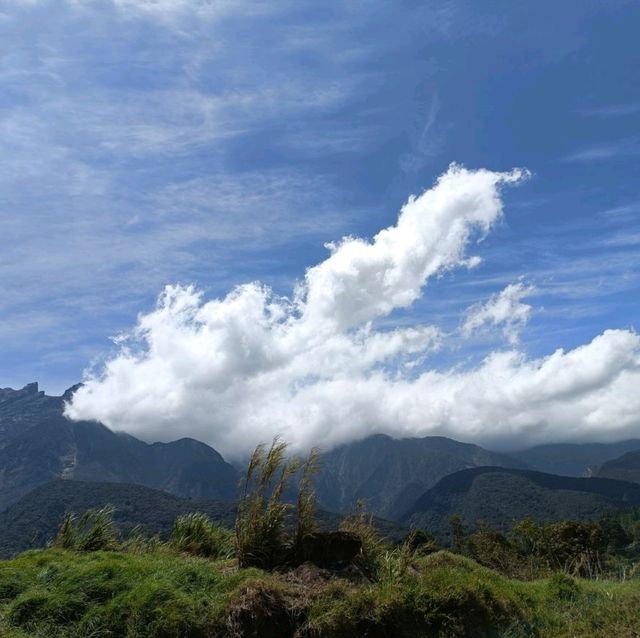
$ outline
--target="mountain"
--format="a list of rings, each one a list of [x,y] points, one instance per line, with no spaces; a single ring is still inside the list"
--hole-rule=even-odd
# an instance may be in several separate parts
[[[608,461],[602,465],[597,475],[602,477],[640,483],[640,450],[636,450],[625,454],[615,459]]]
[[[53,538],[64,515],[69,512],[80,514],[91,508],[97,509],[109,505],[115,506],[114,521],[121,533],[125,534],[138,524],[146,535],[159,534],[162,539],[167,537],[176,518],[181,515],[194,512],[205,512],[211,519],[232,528],[236,515],[236,502],[185,498],[147,487],[123,483],[91,482],[59,479],[40,486],[0,513],[0,557],[11,555],[30,548],[43,546]],[[404,526],[374,517],[374,524],[381,534],[393,540],[398,540],[406,536],[407,530]],[[315,515],[320,529],[336,529],[343,517],[320,509]]]
[[[239,477],[238,472],[213,449],[198,441],[185,438],[169,443],[145,443],[129,435],[114,433],[102,424],[94,422],[71,422],[63,416],[64,402],[69,399],[75,387],[58,397],[46,396],[34,382],[20,390],[0,389],[0,510],[38,486],[55,478],[134,483],[168,491],[177,495],[201,498],[231,499],[235,497]]]
[[[569,476],[590,476],[595,474],[600,465],[625,453],[635,450],[640,450],[640,439],[631,439],[613,443],[590,443],[578,444],[566,443],[541,445],[510,454],[535,470],[555,474]]]
[[[640,505],[640,485],[621,481],[602,478],[578,478],[561,476],[532,471],[493,467],[481,467],[459,471],[444,478],[424,494],[413,505],[401,518],[404,523],[432,531],[442,540],[447,538],[449,528],[448,519],[452,514],[460,514],[468,525],[473,525],[479,520],[504,531],[509,530],[514,520],[530,517],[538,521],[554,521],[566,519],[581,520],[592,520],[611,510]]]
[[[351,511],[359,500],[365,501],[369,510],[383,517],[394,520],[411,506],[417,498],[444,476],[465,468],[489,465],[520,468],[526,467],[523,462],[505,455],[488,451],[475,445],[461,443],[444,437],[433,437],[396,439],[380,434],[340,446],[322,455],[321,460],[321,469],[315,480],[316,493],[321,506],[331,511],[344,512]]]

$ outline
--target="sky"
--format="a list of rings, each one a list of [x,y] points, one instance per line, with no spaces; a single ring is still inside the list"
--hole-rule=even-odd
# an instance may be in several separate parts
[[[554,440],[612,440],[640,433],[640,345],[635,331],[640,303],[640,46],[640,5],[634,0],[602,3],[566,2],[270,2],[183,0],[0,0],[0,386],[20,387],[36,379],[50,395],[87,380],[67,411],[72,418],[93,418],[151,441],[196,436],[232,456],[279,432],[300,448],[322,441],[329,445],[379,431],[400,435],[444,434],[497,447]]]

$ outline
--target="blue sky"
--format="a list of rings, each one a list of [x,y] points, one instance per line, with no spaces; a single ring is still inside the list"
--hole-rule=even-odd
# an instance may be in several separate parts
[[[453,331],[468,306],[481,302],[520,278],[537,289],[526,301],[534,307],[519,347],[533,358],[586,343],[608,328],[636,328],[640,299],[640,59],[638,2],[347,2],[230,2],[101,0],[0,2],[0,386],[18,387],[37,379],[49,393],[57,393],[81,379],[84,369],[113,348],[109,338],[134,325],[139,312],[151,310],[165,283],[195,283],[209,299],[225,295],[233,285],[257,279],[288,295],[307,269],[328,256],[324,243],[348,235],[369,237],[393,223],[409,194],[421,194],[454,160],[467,167],[504,171],[520,165],[533,173],[525,183],[504,191],[505,218],[474,250],[484,262],[472,271],[455,270],[429,282],[420,300],[380,322],[395,325],[428,322]],[[505,343],[499,330],[441,350],[435,359],[440,366],[473,362]]]

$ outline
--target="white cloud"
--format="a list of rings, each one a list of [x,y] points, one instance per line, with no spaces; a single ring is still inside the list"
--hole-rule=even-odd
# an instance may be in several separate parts
[[[462,334],[468,336],[488,325],[496,327],[502,325],[502,332],[512,346],[519,342],[519,332],[527,324],[533,307],[520,301],[535,292],[535,287],[519,282],[509,285],[500,292],[494,295],[485,304],[477,304],[468,309],[466,319],[462,327]]]
[[[66,410],[73,419],[98,419],[110,426],[149,439],[172,439],[186,435],[206,440],[229,456],[242,455],[258,442],[280,433],[299,450],[316,443],[324,447],[379,431],[398,436],[440,434],[496,445],[520,445],[542,441],[630,436],[640,424],[640,336],[629,330],[607,330],[587,344],[567,352],[560,349],[547,357],[531,360],[518,351],[490,353],[476,369],[440,371],[413,367],[441,345],[443,334],[434,326],[404,327],[381,333],[372,322],[416,301],[429,278],[470,262],[464,252],[475,231],[487,232],[501,214],[499,184],[515,182],[525,173],[472,172],[453,165],[433,188],[404,205],[396,225],[381,231],[371,242],[350,237],[331,247],[331,256],[308,271],[292,298],[279,297],[258,282],[239,286],[222,299],[206,300],[192,287],[168,286],[152,312],[140,316],[136,329],[118,339],[119,350],[97,377],[89,377]],[[469,331],[487,323],[505,326],[508,336],[526,321],[531,308],[520,301],[533,290],[520,282],[510,285],[467,318]]]
[[[559,350],[546,357],[531,360],[518,351],[490,353],[476,369],[439,371],[413,367],[441,345],[443,334],[434,326],[401,327],[385,332],[375,328],[375,320],[416,301],[429,278],[469,263],[464,251],[476,232],[486,233],[501,215],[500,185],[517,181],[524,172],[500,173],[467,170],[453,165],[431,189],[406,203],[395,226],[384,229],[371,241],[351,237],[331,246],[331,256],[308,271],[292,298],[279,297],[258,282],[239,286],[222,299],[205,300],[193,287],[167,286],[155,310],[140,316],[136,329],[118,339],[118,351],[97,376],[89,377],[66,410],[71,419],[99,419],[113,428],[151,439],[173,439],[184,435],[204,439],[229,456],[242,455],[258,442],[280,433],[299,450],[316,443],[325,447],[377,431],[399,436],[441,434],[495,445],[584,438],[601,439],[631,435],[640,424],[640,395],[635,391],[640,381],[640,336],[631,330],[607,330],[587,344],[570,351]],[[530,289],[517,283],[482,308],[495,308],[486,315],[497,323],[521,322],[528,312],[519,301]],[[494,310],[506,299],[505,312]]]
[[[227,297],[206,302],[193,287],[168,286],[154,311],[141,317],[135,330],[121,340],[121,351],[108,362],[101,377],[89,380],[68,409],[73,418],[96,418],[117,429],[123,428],[144,436],[170,438],[189,433],[205,438],[227,452],[240,452],[261,439],[283,429],[294,444],[305,446],[315,425],[304,421],[323,418],[316,408],[303,420],[288,421],[280,413],[302,396],[340,381],[344,385],[398,374],[385,368],[390,362],[411,364],[439,345],[441,336],[437,327],[417,326],[382,332],[373,329],[372,322],[416,301],[428,279],[452,268],[476,264],[464,251],[475,233],[486,233],[501,214],[500,184],[517,182],[526,172],[496,173],[484,170],[472,171],[453,165],[431,189],[405,203],[396,225],[383,230],[371,241],[350,237],[330,246],[331,256],[309,270],[291,298],[278,297],[258,282],[237,287]],[[349,438],[348,431],[333,437]]]

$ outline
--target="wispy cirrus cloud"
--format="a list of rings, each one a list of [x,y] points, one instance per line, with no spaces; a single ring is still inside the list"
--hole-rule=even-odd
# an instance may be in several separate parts
[[[640,113],[640,102],[631,102],[625,103],[590,107],[580,109],[579,113],[586,116],[602,118],[611,118],[628,116]]]
[[[359,208],[344,206],[335,178],[303,162],[293,168],[285,161],[261,162],[258,137],[270,129],[273,144],[305,156],[315,134],[326,145],[344,132],[327,130],[323,118],[352,99],[360,61],[328,45],[335,32],[317,29],[313,40],[288,43],[274,14],[286,15],[293,5],[244,2],[129,2],[125,0],[56,3],[44,0],[7,6],[0,29],[8,54],[0,60],[0,187],[0,221],[3,233],[1,293],[6,329],[25,334],[20,322],[37,306],[46,306],[52,322],[31,321],[32,343],[39,342],[38,333],[48,331],[59,348],[74,349],[74,332],[62,328],[70,323],[69,308],[76,308],[77,335],[97,329],[96,316],[135,313],[141,296],[153,296],[157,288],[173,278],[208,282],[215,271],[218,287],[234,283],[245,268],[260,268],[266,247],[282,246],[293,240],[317,241],[319,230],[341,233]],[[291,58],[291,50],[319,59],[313,76]],[[265,49],[246,37],[259,22],[263,39],[274,43]],[[305,136],[290,137],[294,123]],[[335,49],[334,59],[321,51]]]
[[[618,158],[633,156],[640,154],[640,138],[635,136],[629,138],[609,143],[600,144],[580,149],[565,156],[562,161],[569,162],[583,162],[600,161]]]

